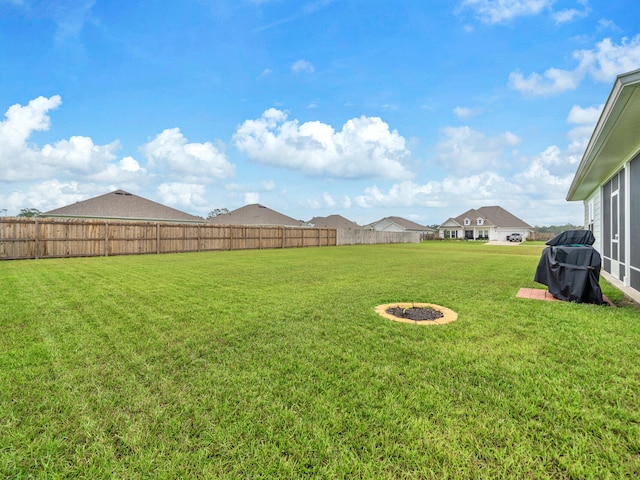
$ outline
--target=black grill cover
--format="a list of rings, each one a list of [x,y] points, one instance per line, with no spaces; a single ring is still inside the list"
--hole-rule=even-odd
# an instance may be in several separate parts
[[[547,242],[548,246],[544,249],[536,271],[534,281],[547,286],[550,293],[556,298],[566,301],[571,301],[579,303],[605,304],[599,284],[599,279],[601,267],[601,256],[592,246],[595,240],[592,232],[583,230],[573,230],[563,232]]]
[[[557,235],[550,240],[546,242],[546,245],[553,246],[563,245],[564,246],[576,246],[587,245],[591,246],[595,242],[595,238],[592,232],[588,230],[568,230]]]

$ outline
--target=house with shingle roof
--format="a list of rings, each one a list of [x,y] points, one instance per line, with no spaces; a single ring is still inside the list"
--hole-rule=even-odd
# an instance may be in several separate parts
[[[524,241],[531,233],[532,227],[521,219],[499,206],[486,206],[478,209],[472,209],[454,218],[447,219],[438,229],[440,238],[454,238],[473,240],[506,241],[508,235],[515,233],[520,233]]]
[[[252,225],[277,226],[310,227],[308,223],[301,220],[297,220],[259,204],[249,204],[224,214],[218,215],[208,220],[211,223],[229,225]]]
[[[204,219],[138,196],[122,190],[117,190],[112,192],[42,213],[41,217],[77,219],[106,219],[140,221],[151,221],[193,223],[205,223]]]
[[[429,235],[433,234],[437,231],[431,228],[397,216],[389,216],[368,224],[364,228],[368,230],[398,232],[416,232]]]
[[[363,227],[352,221],[347,219],[340,215],[332,215],[325,217],[315,217],[311,219],[308,223],[318,228],[350,229],[356,229],[361,230]]]

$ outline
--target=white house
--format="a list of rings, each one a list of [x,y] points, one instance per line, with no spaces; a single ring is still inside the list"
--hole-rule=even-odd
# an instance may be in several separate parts
[[[594,247],[602,255],[602,276],[636,300],[640,302],[640,69],[618,76],[590,139],[566,197],[568,201],[582,201],[584,205],[584,222],[597,238]]]
[[[532,227],[522,220],[499,206],[487,206],[477,209],[472,209],[454,218],[450,218],[443,223],[439,228],[439,238],[498,241],[505,241],[510,234],[517,233],[522,235],[523,240],[527,238],[530,234]]]
[[[401,217],[393,216],[389,216],[368,224],[364,228],[368,230],[398,232],[416,232],[427,235],[431,235],[435,233],[435,230],[431,228],[414,222]]]

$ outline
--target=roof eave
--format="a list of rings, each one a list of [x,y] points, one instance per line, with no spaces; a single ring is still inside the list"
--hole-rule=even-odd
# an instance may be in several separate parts
[[[56,214],[42,214],[39,218],[49,218],[53,219],[57,218],[64,219],[93,220],[109,220],[120,221],[143,222],[156,222],[179,223],[192,223],[196,224],[201,223],[207,223],[204,219],[200,220],[196,219],[191,220],[187,219],[173,219],[151,218],[138,218],[134,217],[112,216],[88,215],[74,215],[66,214],[68,215]]]
[[[607,148],[609,138],[615,128],[620,126],[619,122],[625,111],[629,99],[636,88],[640,88],[640,69],[618,76],[597,123],[584,153],[566,197],[566,201],[574,201],[585,200],[603,179],[602,172],[614,173],[615,168],[625,159],[601,157],[602,152]],[[603,158],[599,163],[598,172],[593,171],[597,158]],[[634,139],[629,139],[629,151],[633,150]]]

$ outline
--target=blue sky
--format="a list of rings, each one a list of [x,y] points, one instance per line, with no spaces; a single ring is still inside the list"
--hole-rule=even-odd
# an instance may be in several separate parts
[[[587,142],[617,75],[640,68],[640,26],[635,1],[555,0],[186,0],[180,1],[0,0],[0,214],[15,215],[23,208],[52,209],[120,188],[202,217],[215,208],[235,209],[256,202],[298,219],[339,214],[362,225],[393,214],[424,224],[438,224],[471,208],[499,204],[532,225],[582,224],[582,206],[564,199]]]

